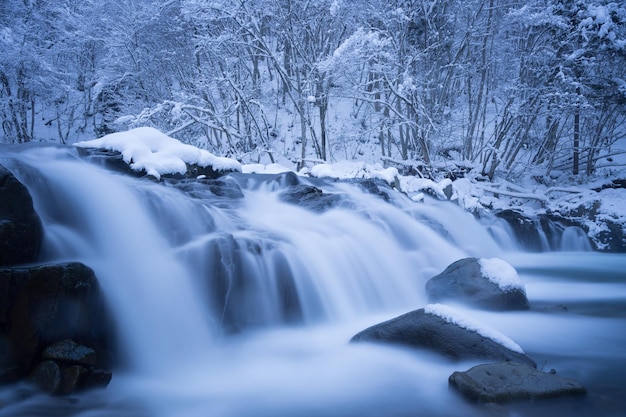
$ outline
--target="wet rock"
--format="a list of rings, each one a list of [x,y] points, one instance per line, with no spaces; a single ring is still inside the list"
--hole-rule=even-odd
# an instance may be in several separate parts
[[[227,175],[223,178],[217,179],[177,180],[168,180],[173,186],[190,195],[196,198],[214,201],[218,198],[233,200],[243,199],[244,195],[238,183]]]
[[[277,174],[272,181],[277,183],[280,187],[284,187],[295,186],[301,184],[301,181],[297,174],[289,170],[288,172]]]
[[[525,364],[513,362],[478,365],[464,372],[454,372],[449,379],[449,384],[469,399],[482,402],[505,403],[517,400],[532,399],[540,399],[573,396],[581,396],[586,394],[586,389],[577,381],[559,376],[552,372],[550,373],[543,372]]]
[[[43,230],[40,219],[33,207],[33,202],[30,194],[26,187],[19,182],[12,173],[0,165],[0,267],[31,263],[37,261],[43,238]]]
[[[516,240],[520,245],[523,248],[530,251],[538,252],[544,249],[544,243],[541,235],[542,233],[541,225],[538,219],[533,219],[526,216],[520,212],[515,210],[507,209],[493,213],[498,217],[505,220],[511,228]]]
[[[109,384],[112,379],[112,375],[111,371],[102,369],[92,369],[87,375],[81,389],[87,389],[105,387]]]
[[[389,202],[390,200],[390,193],[394,191],[391,188],[384,180],[378,179],[354,179],[353,182],[357,185],[364,191],[370,194],[375,195],[383,199],[384,201]]]
[[[280,197],[283,201],[301,206],[302,207],[317,212],[323,212],[341,205],[343,199],[341,195],[335,194],[324,193],[321,189],[314,186],[303,184],[300,184],[288,187],[285,191],[281,193]]]
[[[85,380],[90,371],[85,367],[78,365],[71,365],[62,370],[61,377],[61,381],[57,389],[54,393],[60,395],[68,395],[80,390],[83,388]]]
[[[90,366],[84,366],[65,359],[59,360],[44,359],[36,365],[26,379],[38,389],[54,395],[67,395],[87,389],[106,387],[112,378],[112,372]]]
[[[56,393],[61,385],[61,381],[62,375],[60,366],[54,361],[49,360],[41,362],[35,366],[33,370],[28,377],[29,382],[33,383],[37,387],[42,390],[49,393]]]
[[[483,272],[479,258],[465,258],[455,262],[447,267],[442,273],[430,279],[425,286],[430,302],[452,300],[485,309],[496,310],[524,310],[529,308],[529,303],[523,286],[519,287],[504,287],[489,279]]]
[[[379,342],[404,345],[410,347],[434,351],[454,360],[465,360],[481,358],[502,361],[514,361],[536,366],[535,362],[524,354],[510,349],[499,343],[475,331],[460,326],[435,314],[428,313],[422,308],[373,326],[360,332],[352,338],[350,342]]]
[[[0,382],[12,382],[26,377],[41,359],[40,354],[45,351],[46,359],[52,358],[61,360],[63,351],[66,359],[82,356],[82,361],[109,369],[112,356],[112,328],[98,283],[91,269],[80,263],[65,263],[27,268],[10,268],[0,269],[0,351]],[[66,342],[59,345],[54,345],[65,340],[72,340],[83,347],[72,347]],[[86,347],[95,350],[95,357],[88,351]]]
[[[96,364],[96,352],[92,349],[78,344],[71,340],[64,340],[53,344],[45,348],[41,356],[43,359],[47,359],[68,362],[83,365],[92,366]]]

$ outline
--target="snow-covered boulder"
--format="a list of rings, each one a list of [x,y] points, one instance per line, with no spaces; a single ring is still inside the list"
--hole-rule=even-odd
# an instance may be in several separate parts
[[[496,310],[519,310],[528,309],[529,305],[524,286],[514,268],[505,261],[495,258],[490,259],[464,258],[449,265],[443,272],[427,281],[425,286],[430,302],[437,302],[450,300],[485,309]]]
[[[122,168],[119,156],[135,175],[146,175],[159,179],[163,176],[178,178],[190,178],[203,177],[216,178],[228,172],[241,172],[241,165],[238,161],[228,158],[216,156],[205,150],[178,141],[153,128],[147,127],[142,127],[123,132],[116,132],[95,140],[79,142],[74,145],[92,158],[103,160],[106,165],[113,168]]]
[[[554,372],[546,373],[524,364],[512,362],[485,364],[476,366],[464,372],[454,372],[449,379],[449,384],[469,399],[482,402],[501,403],[527,399],[538,399],[586,395],[586,389],[577,381],[559,376]]]
[[[521,348],[509,338],[493,329],[469,318],[455,309],[439,304],[431,304],[422,309],[416,310],[370,327],[356,334],[350,341],[355,342],[377,342],[397,344],[434,351],[454,360],[487,359],[498,361],[513,361],[523,363],[535,367],[535,362],[525,354]]]

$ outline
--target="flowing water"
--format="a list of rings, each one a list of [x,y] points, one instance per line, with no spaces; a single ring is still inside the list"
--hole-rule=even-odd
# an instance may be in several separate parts
[[[20,401],[21,387],[10,387],[0,390],[0,416],[262,417],[267,416],[552,416],[555,412],[573,416],[621,416],[626,408],[626,390],[622,382],[626,364],[626,256],[567,251],[532,254],[520,252],[504,230],[490,231],[453,204],[431,200],[418,204],[388,190],[389,201],[354,184],[316,181],[315,185],[338,197],[334,206],[315,211],[282,201],[281,194],[289,188],[285,177],[234,175],[226,177],[219,192],[196,180],[162,184],[117,174],[79,159],[70,148],[49,147],[3,148],[0,160],[29,188],[46,230],[41,262],[80,261],[94,269],[113,312],[125,361],[106,390],[97,390],[67,398],[32,396]],[[468,404],[448,388],[447,378],[453,371],[469,369],[473,362],[451,363],[431,353],[374,344],[348,344],[350,337],[367,326],[426,305],[424,283],[452,262],[466,256],[501,257],[516,267],[527,288],[531,311],[500,314],[467,309],[466,313],[514,339],[544,370],[556,369],[560,375],[578,379],[590,392],[585,400],[521,403],[502,407]],[[585,248],[576,230],[563,238],[563,249]]]

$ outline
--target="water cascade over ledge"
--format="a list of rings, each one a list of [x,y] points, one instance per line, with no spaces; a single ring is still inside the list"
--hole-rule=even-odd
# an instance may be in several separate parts
[[[93,268],[112,309],[125,362],[106,390],[84,394],[75,415],[182,416],[324,416],[487,415],[484,409],[468,403],[448,390],[447,377],[455,370],[472,365],[451,363],[433,354],[389,346],[347,343],[351,336],[365,327],[428,304],[423,283],[462,257],[502,257],[517,267],[527,286],[532,311],[511,313],[467,311],[517,341],[538,363],[586,381],[590,389],[616,390],[611,382],[626,365],[626,336],[614,330],[626,325],[625,256],[570,252],[532,255],[502,250],[485,227],[453,204],[434,200],[417,203],[382,185],[378,194],[359,184],[277,176],[230,174],[216,181],[180,180],[162,183],[125,176],[81,160],[71,148],[46,146],[6,150],[0,159],[29,189],[46,231],[41,262],[79,261]],[[56,400],[39,398],[0,411],[0,415],[29,415]],[[323,205],[293,204],[299,193],[320,190],[332,197]],[[519,405],[521,415],[550,415],[555,408]],[[592,393],[589,407],[619,407],[618,390],[600,405]],[[555,312],[550,308],[564,303],[571,307],[567,314]],[[500,229],[500,241],[511,237]]]

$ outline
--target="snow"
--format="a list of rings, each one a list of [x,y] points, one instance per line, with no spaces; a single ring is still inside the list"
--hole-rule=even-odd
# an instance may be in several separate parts
[[[158,179],[164,174],[185,173],[187,169],[187,164],[194,164],[204,167],[210,166],[216,170],[224,170],[241,171],[241,165],[238,161],[228,158],[216,156],[205,150],[181,142],[164,134],[156,129],[149,127],[142,127],[123,132],[116,132],[94,140],[78,142],[73,145],[84,148],[97,148],[120,152],[124,160],[135,171],[145,170],[147,174]]]
[[[452,185],[452,181],[449,179],[445,179],[439,182],[436,182],[429,179],[410,176],[400,176],[399,181],[401,190],[414,198],[415,195],[419,196],[423,190],[428,190],[435,194],[440,200],[448,200],[444,190]]]
[[[619,189],[608,188],[598,192],[591,190],[586,190],[581,188],[579,192],[568,197],[557,200],[550,207],[554,212],[566,214],[571,213],[572,217],[580,216],[582,221],[588,229],[588,236],[595,242],[599,249],[606,249],[600,238],[601,234],[609,232],[607,222],[611,222],[622,225],[626,224],[626,189],[621,188]]]
[[[505,261],[498,258],[493,258],[487,259],[483,258],[478,260],[481,268],[482,275],[487,278],[492,282],[498,285],[502,290],[507,291],[520,290],[525,291],[524,286],[514,267]]]
[[[246,173],[269,174],[278,174],[293,171],[293,170],[280,164],[274,163],[272,164],[246,164],[242,165],[242,171],[240,172]]]
[[[397,168],[383,168],[381,164],[369,164],[364,162],[350,161],[341,161],[336,163],[330,164],[325,163],[316,165],[310,169],[310,176],[321,178],[349,179],[356,178],[381,179],[390,184],[394,183],[399,174]]]
[[[438,304],[431,304],[424,306],[425,313],[437,316],[449,323],[454,324],[462,328],[475,332],[484,337],[489,339],[511,350],[512,351],[524,354],[524,352],[521,347],[508,337],[494,329],[487,326],[475,320],[468,317],[460,311],[448,306],[436,303]]]

